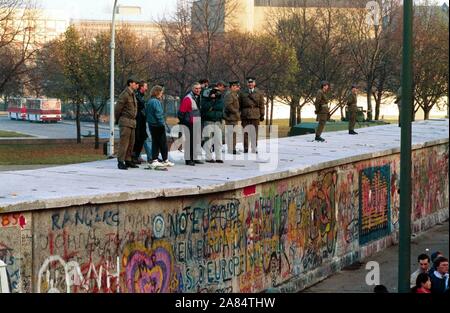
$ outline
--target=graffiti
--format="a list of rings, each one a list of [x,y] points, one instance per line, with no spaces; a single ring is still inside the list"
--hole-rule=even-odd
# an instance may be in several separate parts
[[[68,226],[84,225],[91,228],[94,224],[104,223],[110,226],[119,226],[119,210],[104,210],[102,214],[99,207],[91,208],[93,207],[84,207],[76,210],[65,210],[62,212],[57,212],[51,216],[52,224],[52,230],[57,230],[62,229]]]
[[[391,178],[391,199],[392,207],[391,205],[392,211],[392,225],[394,229],[397,228],[399,219],[400,199],[399,188],[400,190],[400,179],[399,175],[396,170],[396,165],[394,161],[393,166]]]
[[[360,179],[359,183],[360,187],[360,221],[359,225],[360,233],[360,244],[364,244],[370,241],[377,239],[390,233],[390,182],[390,166],[388,165],[378,167],[373,167],[365,169],[360,172]]]
[[[154,237],[158,239],[163,237],[164,235],[165,225],[163,217],[160,215],[159,215],[155,217],[153,223],[153,229]]]
[[[397,155],[338,166],[321,171],[224,192],[187,198],[145,200],[127,203],[125,207],[107,205],[75,207],[49,211],[37,211],[30,214],[0,214],[0,260],[7,264],[7,273],[11,288],[14,292],[35,291],[39,292],[102,293],[128,292],[139,293],[192,292],[260,292],[274,287],[283,290],[302,288],[329,273],[356,260],[362,248],[375,252],[377,244],[361,247],[366,243],[390,235],[390,230],[398,225],[399,189],[399,161]],[[448,195],[448,176],[439,174],[448,168],[448,149],[441,145],[413,152],[413,219],[421,218],[447,207]],[[33,259],[31,267],[23,261]]]
[[[91,292],[119,292],[119,257],[114,265],[107,262],[97,267],[91,262],[81,266],[75,261],[66,262],[58,254],[47,258],[39,269],[38,278],[37,292],[57,293],[66,292],[64,293]]]
[[[413,161],[412,176],[413,178],[413,195],[412,199],[413,215],[413,219],[419,219],[436,211],[436,210],[448,207],[448,155],[448,145],[446,151],[438,151],[437,147],[432,150],[427,149],[421,150],[413,155]]]
[[[19,263],[17,259],[13,253],[13,249],[9,247],[5,244],[0,242],[0,261],[3,261],[6,265],[7,275],[10,287],[11,292],[20,292],[20,278],[21,278],[20,274]]]
[[[352,249],[352,245],[358,238],[359,232],[358,201],[357,181],[354,178],[354,172],[350,170],[347,170],[341,174],[341,178],[339,183],[338,202],[338,218],[339,224],[340,252],[343,253],[348,253]]]
[[[23,229],[27,224],[26,218],[21,214],[20,213],[17,213],[13,214],[8,214],[0,215],[0,228],[3,227],[17,227],[17,226]]]
[[[141,246],[137,246],[133,244],[129,248],[129,252],[126,252],[123,258],[123,265],[125,269],[124,274],[125,284],[127,292],[136,293],[159,293],[176,292],[183,289],[182,277],[177,268],[175,267],[173,257],[169,250],[163,246],[159,246],[149,250]]]

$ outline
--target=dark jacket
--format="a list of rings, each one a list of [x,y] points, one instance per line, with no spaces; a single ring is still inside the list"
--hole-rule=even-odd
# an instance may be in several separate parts
[[[147,123],[151,126],[156,127],[161,126],[165,126],[165,117],[162,105],[159,99],[152,97],[147,103],[145,113],[147,121]]]
[[[435,271],[429,274],[431,282],[431,292],[434,294],[443,294],[446,290],[448,287],[448,276],[449,275],[445,276],[440,275],[437,271]]]
[[[330,95],[329,93],[325,93],[321,88],[317,93],[316,98],[314,103],[315,107],[316,114],[329,114],[329,109],[328,104],[330,100]]]
[[[224,99],[222,95],[220,94],[216,94],[216,98],[209,98],[203,97],[202,103],[201,110],[202,121],[216,122],[220,122],[223,120],[224,116]]]
[[[259,89],[255,88],[252,94],[248,88],[239,93],[239,97],[241,113],[241,120],[263,120],[265,115],[265,104],[264,97],[262,93]]]
[[[226,93],[224,100],[224,118],[227,124],[233,124],[233,125],[237,124],[240,120],[240,108],[239,97],[237,93],[238,92],[234,92],[230,91]]]
[[[122,127],[136,128],[136,124],[137,108],[138,110],[135,94],[131,88],[127,87],[120,95],[117,101],[115,109],[115,119],[121,128]]]

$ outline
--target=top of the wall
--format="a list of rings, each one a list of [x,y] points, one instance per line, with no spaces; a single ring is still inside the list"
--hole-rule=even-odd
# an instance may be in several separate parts
[[[278,139],[278,153],[271,154],[272,164],[259,160],[245,160],[225,161],[225,164],[206,164],[193,167],[185,166],[178,151],[172,154],[173,158],[178,159],[175,167],[166,172],[139,169],[124,171],[118,171],[116,160],[111,160],[26,171],[6,172],[0,173],[0,213],[35,210],[90,204],[110,203],[166,197],[186,196],[227,191],[294,176],[344,164],[400,153],[400,128],[396,124],[358,129],[359,135],[351,136],[345,131],[324,133],[327,143],[313,142],[314,135],[308,135]],[[449,144],[449,119],[442,119],[417,122],[413,123],[412,141],[413,149],[442,144]],[[270,157],[259,153],[259,159]],[[265,140],[258,144],[263,148]],[[255,159],[255,153],[247,155]],[[277,141],[271,140],[271,145]]]

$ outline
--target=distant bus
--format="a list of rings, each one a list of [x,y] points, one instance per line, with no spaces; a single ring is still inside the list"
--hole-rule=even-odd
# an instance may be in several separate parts
[[[8,117],[13,120],[26,120],[27,118],[25,100],[24,98],[9,98],[7,102],[8,106],[7,110],[8,114]]]
[[[56,122],[61,121],[62,117],[61,110],[61,101],[58,99],[30,98],[12,98],[8,100],[8,115],[10,119],[23,120],[43,122]]]

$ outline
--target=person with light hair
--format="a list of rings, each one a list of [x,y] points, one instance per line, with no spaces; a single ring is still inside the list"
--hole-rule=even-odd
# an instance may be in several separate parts
[[[183,144],[185,148],[185,161],[186,165],[193,166],[197,164],[204,164],[202,161],[198,160],[198,147],[200,144],[201,138],[196,138],[201,136],[199,136],[194,133],[194,126],[199,127],[201,132],[201,123],[200,100],[200,96],[202,88],[201,84],[197,82],[192,85],[191,90],[183,99],[180,105],[178,113],[178,117],[181,125],[186,126],[188,133],[184,135],[189,137],[189,145]]]
[[[151,97],[146,106],[146,114],[147,122],[149,126],[152,138],[152,161],[149,166],[149,167],[154,169],[164,167],[170,167],[174,166],[174,163],[170,162],[168,158],[168,149],[165,124],[166,125],[165,117],[161,101],[164,91],[162,86],[157,85],[152,88],[150,93]],[[158,161],[158,156],[161,151],[163,163]]]

